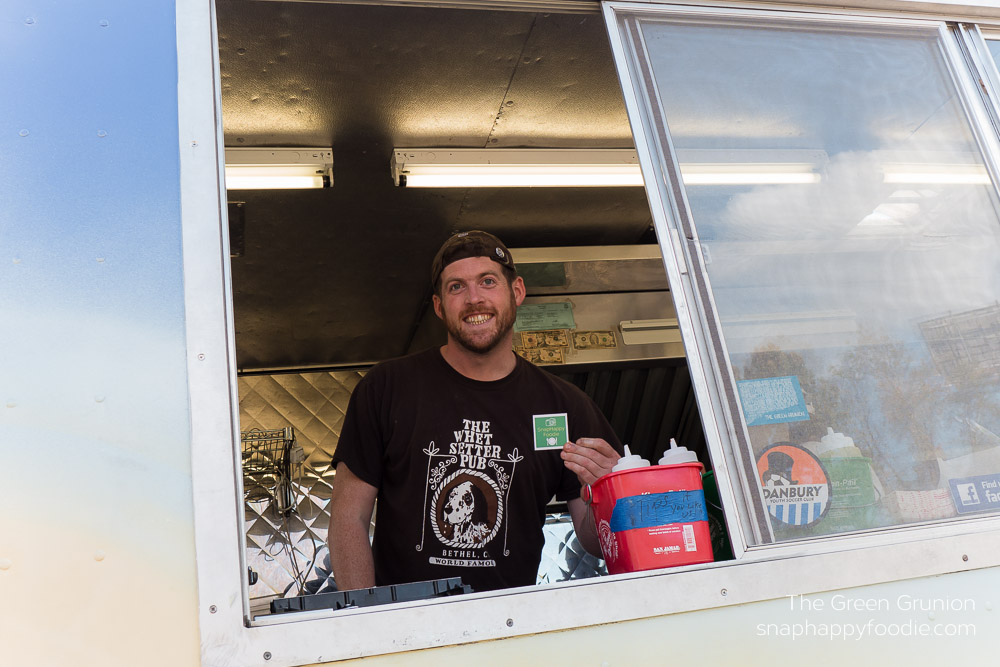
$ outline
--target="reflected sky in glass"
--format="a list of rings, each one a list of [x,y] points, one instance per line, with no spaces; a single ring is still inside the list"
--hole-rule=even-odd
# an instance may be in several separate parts
[[[944,470],[967,469],[936,463],[1000,449],[1000,222],[997,196],[935,29],[846,27],[810,22],[747,23],[715,17],[713,23],[642,21],[642,31],[670,135],[681,165],[712,163],[717,170],[807,164],[817,183],[754,185],[689,185],[685,188],[736,379],[796,375],[814,412],[809,420],[775,429],[749,428],[755,455],[773,441],[816,442],[830,426],[855,438],[882,478],[890,496],[865,527],[914,520],[905,494],[948,487]],[[996,465],[973,461],[983,473],[1000,472],[1000,456]],[[850,525],[829,523],[826,532],[852,529]]]
[[[786,161],[798,151],[826,156],[812,165],[820,183],[803,185],[689,186],[687,192],[699,235],[708,252],[709,273],[722,320],[810,310],[843,311],[863,325],[890,332],[897,338],[919,338],[919,320],[991,304],[1000,296],[1000,241],[995,193],[991,185],[947,182],[957,179],[985,180],[982,158],[933,34],[896,36],[834,30],[648,25],[644,29],[671,136],[683,164],[685,151],[718,152],[720,161],[737,162],[742,151],[784,152]],[[764,342],[760,337],[732,347],[738,350]]]

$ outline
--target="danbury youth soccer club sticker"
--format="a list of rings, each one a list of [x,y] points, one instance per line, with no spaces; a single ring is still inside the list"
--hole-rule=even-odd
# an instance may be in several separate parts
[[[818,459],[808,450],[794,444],[776,444],[765,449],[757,460],[757,467],[765,504],[770,515],[785,524],[796,526],[810,525],[822,518],[830,504],[830,485],[828,476]]]

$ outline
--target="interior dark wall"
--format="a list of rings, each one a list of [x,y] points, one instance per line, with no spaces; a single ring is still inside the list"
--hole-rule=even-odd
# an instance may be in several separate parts
[[[525,13],[306,3],[217,1],[224,132],[227,147],[280,146],[330,146],[334,152],[334,184],[330,189],[303,191],[231,191],[230,200],[244,202],[243,253],[232,260],[237,356],[241,370],[362,364],[404,354],[428,296],[428,266],[439,244],[454,231],[477,228],[496,232],[511,247],[631,244],[651,239],[651,218],[642,188],[406,189],[393,185],[389,165],[393,147],[531,147],[630,148],[632,140],[603,22],[599,15]]]
[[[670,439],[675,438],[679,446],[685,446],[698,454],[700,462],[710,467],[704,432],[696,404],[688,368],[683,359],[625,364],[607,368],[570,368],[546,367],[548,371],[578,386],[594,400],[624,444],[628,444],[632,453],[638,454],[655,464],[669,446]]]

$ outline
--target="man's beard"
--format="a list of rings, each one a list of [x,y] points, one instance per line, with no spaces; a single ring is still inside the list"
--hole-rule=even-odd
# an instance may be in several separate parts
[[[486,338],[475,337],[461,327],[465,324],[461,319],[473,312],[483,312],[471,309],[462,313],[458,318],[457,322],[448,317],[443,318],[450,337],[463,348],[471,352],[484,355],[494,350],[505,338],[513,326],[516,319],[516,303],[512,292],[510,299],[509,307],[493,312],[495,324],[492,335]]]

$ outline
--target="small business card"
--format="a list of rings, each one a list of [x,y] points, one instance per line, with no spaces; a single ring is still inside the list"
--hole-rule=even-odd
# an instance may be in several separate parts
[[[550,450],[561,449],[568,440],[568,422],[567,413],[557,413],[555,414],[533,415],[534,446],[536,450]]]

